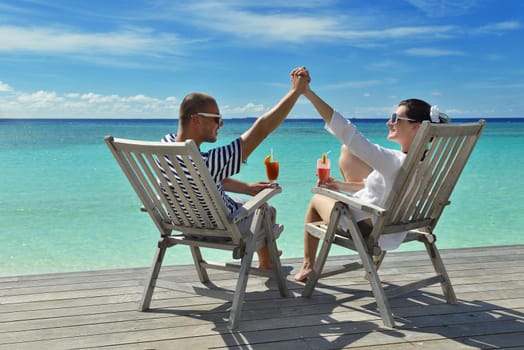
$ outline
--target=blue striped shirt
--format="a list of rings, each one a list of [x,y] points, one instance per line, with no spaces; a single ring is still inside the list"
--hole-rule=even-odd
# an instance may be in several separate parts
[[[214,148],[205,152],[200,152],[205,163],[208,168],[220,194],[230,214],[237,209],[241,205],[227,195],[221,183],[223,179],[225,179],[239,173],[242,161],[242,156],[240,138],[238,138],[226,145]],[[176,134],[171,133],[164,136],[161,141],[165,143],[175,142]]]

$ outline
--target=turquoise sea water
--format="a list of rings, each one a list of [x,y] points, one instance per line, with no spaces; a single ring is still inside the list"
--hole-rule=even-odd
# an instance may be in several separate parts
[[[176,131],[176,122],[169,120],[0,120],[0,276],[10,275],[145,266],[151,263],[158,235],[146,214],[140,212],[138,200],[103,142],[104,135],[158,141],[165,133]],[[492,119],[488,124],[452,196],[452,204],[445,211],[437,229],[439,247],[444,248],[523,244],[524,210],[524,119]],[[288,120],[251,155],[237,178],[248,181],[266,180],[262,160],[272,149],[281,166],[279,181],[284,192],[270,201],[278,209],[278,221],[287,227],[278,242],[285,258],[302,256],[303,243],[303,218],[311,194],[309,189],[316,183],[315,162],[322,152],[331,150],[330,158],[336,162],[340,146],[337,140],[328,134],[319,120]],[[385,140],[387,130],[382,120],[353,120],[371,141],[393,148],[398,146]],[[229,142],[250,126],[253,120],[226,120],[219,134],[219,143]],[[191,259],[188,248],[177,247],[168,252],[167,263],[190,263]],[[213,258],[230,258],[229,253],[206,252]],[[409,245],[403,250],[419,248]]]

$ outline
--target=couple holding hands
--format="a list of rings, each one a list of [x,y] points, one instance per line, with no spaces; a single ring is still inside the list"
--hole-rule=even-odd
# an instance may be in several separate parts
[[[356,197],[381,206],[391,188],[396,175],[422,122],[427,119],[435,123],[448,122],[448,117],[424,101],[417,99],[410,99],[401,101],[386,124],[388,128],[387,139],[400,144],[400,150],[389,149],[372,143],[359,133],[354,125],[321,99],[310,87],[311,78],[306,67],[298,67],[291,71],[291,88],[274,107],[255,120],[252,126],[237,138],[228,144],[201,153],[204,160],[230,213],[243,204],[242,200],[232,197],[227,193],[238,193],[252,196],[271,185],[267,182],[246,183],[231,177],[240,172],[241,165],[264,139],[283,122],[300,96],[305,96],[324,120],[326,130],[342,142],[339,164],[343,182],[332,178],[318,185],[341,191],[350,192]],[[192,139],[199,146],[205,142],[215,142],[223,122],[217,102],[213,97],[202,93],[191,93],[184,98],[179,107],[178,132],[168,134],[161,140],[165,142],[177,142]],[[305,218],[305,223],[320,221],[328,222],[335,200],[315,194],[309,203]],[[295,275],[295,281],[305,281],[312,270],[318,245],[318,239],[304,231],[304,261],[300,272]],[[355,217],[363,233],[370,233],[375,218],[363,212],[354,212]],[[385,250],[395,249],[405,237],[401,234],[393,234],[380,238],[379,244]],[[271,268],[268,249],[263,247],[257,251],[260,268]],[[242,233],[243,225],[248,229],[249,221],[238,225]],[[274,220],[277,212],[271,207]]]

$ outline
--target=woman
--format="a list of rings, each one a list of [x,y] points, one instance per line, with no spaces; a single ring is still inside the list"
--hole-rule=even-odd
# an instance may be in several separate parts
[[[326,123],[326,129],[344,144],[339,162],[345,181],[341,182],[331,178],[325,183],[318,185],[341,191],[352,192],[353,196],[378,205],[383,205],[388,194],[391,190],[397,173],[404,161],[422,121],[429,120],[435,123],[448,122],[447,116],[439,112],[436,106],[432,107],[424,101],[416,99],[409,99],[400,102],[386,125],[390,128],[386,139],[400,144],[400,150],[389,149],[370,142],[357,131],[355,126],[332,108],[313,92],[308,85],[305,90],[304,95],[314,106]],[[307,210],[305,219],[306,223],[321,221],[327,222],[336,201],[330,198],[317,194],[312,197]],[[304,231],[304,261],[300,272],[295,275],[295,281],[305,281],[312,270],[319,240]],[[353,213],[363,234],[368,236],[376,218],[370,214],[354,209]],[[379,244],[383,250],[395,250],[405,237],[405,233],[385,235],[379,238]]]

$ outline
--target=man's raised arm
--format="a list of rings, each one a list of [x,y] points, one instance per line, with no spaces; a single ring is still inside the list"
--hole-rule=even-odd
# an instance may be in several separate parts
[[[251,128],[241,135],[242,153],[243,160],[246,160],[249,156],[264,139],[282,123],[289,113],[300,96],[304,91],[308,81],[307,71],[304,66],[299,68],[295,68],[291,73],[291,81],[292,85],[290,90],[286,94],[273,108],[264,114],[255,121]]]

